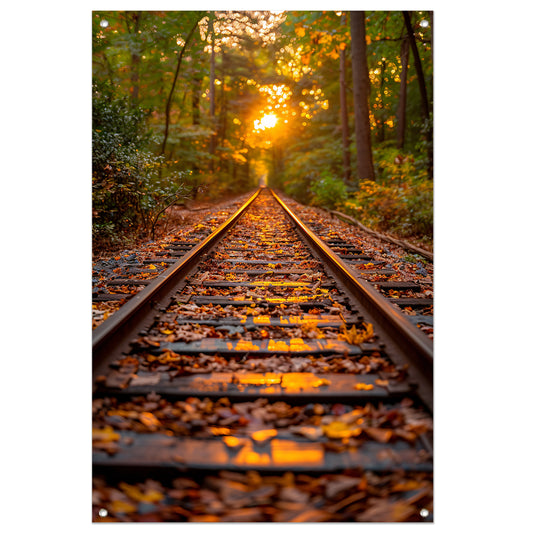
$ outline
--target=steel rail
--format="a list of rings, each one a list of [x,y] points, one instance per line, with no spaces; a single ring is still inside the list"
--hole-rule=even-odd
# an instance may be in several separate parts
[[[237,211],[202,241],[183,256],[180,261],[166,270],[156,278],[144,289],[135,295],[116,312],[93,331],[92,342],[93,374],[93,385],[98,373],[113,358],[127,348],[131,339],[125,334],[134,330],[139,331],[149,326],[157,309],[168,305],[175,288],[197,263],[199,258],[214,247],[245,212],[261,192],[259,187]]]
[[[433,380],[433,345],[431,340],[414,326],[400,311],[395,309],[385,298],[366,281],[357,277],[341,259],[313,232],[299,219],[275,192],[271,190],[272,194],[287,214],[304,239],[319,256],[330,268],[334,276],[341,280],[345,287],[352,296],[363,305],[372,317],[378,322],[381,327],[416,366],[418,370],[415,377],[419,380],[423,378],[426,386],[420,391],[420,395],[428,407],[432,410],[433,400],[432,396]]]

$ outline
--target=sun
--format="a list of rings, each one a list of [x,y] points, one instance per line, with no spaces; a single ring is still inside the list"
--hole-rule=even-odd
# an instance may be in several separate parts
[[[275,127],[278,121],[278,117],[274,114],[266,114],[259,120],[254,121],[254,125],[256,130],[263,130]]]

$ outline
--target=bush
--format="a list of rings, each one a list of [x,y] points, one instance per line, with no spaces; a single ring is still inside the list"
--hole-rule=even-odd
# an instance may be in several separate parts
[[[323,171],[322,177],[321,177],[311,185],[311,191],[313,195],[311,204],[330,209],[335,209],[345,204],[348,197],[346,187],[342,179],[336,178]]]
[[[155,232],[155,225],[166,205],[175,201],[183,191],[181,174],[163,174],[163,170],[167,165],[162,156],[155,155],[150,149],[150,145],[155,142],[154,135],[146,129],[146,110],[131,108],[125,99],[114,99],[111,89],[104,86],[93,86],[93,144],[92,163],[93,185],[93,239],[115,244],[127,237]]]
[[[338,189],[338,184],[334,183],[332,176],[336,175],[342,166],[341,154],[338,142],[332,142],[331,135],[327,137],[320,137],[312,141],[304,139],[295,145],[287,156],[281,185],[286,193],[297,201],[305,204],[314,203],[318,205],[322,198],[331,205],[332,201],[325,190],[325,184],[321,186],[317,183],[323,179]]]
[[[401,237],[411,237],[430,243],[433,238],[433,182],[427,176],[427,171],[418,165],[418,161],[411,155],[402,155],[394,148],[387,148],[375,152],[378,171],[376,181],[364,180],[360,185],[359,190],[352,195],[345,204],[345,211],[354,216],[364,224],[381,231],[394,233]]]

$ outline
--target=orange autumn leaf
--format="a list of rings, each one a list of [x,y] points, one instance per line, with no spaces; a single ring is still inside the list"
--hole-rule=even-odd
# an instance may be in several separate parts
[[[142,412],[139,416],[139,421],[148,428],[152,430],[156,429],[161,425],[159,421],[152,413],[148,412]]]
[[[120,435],[114,431],[109,425],[101,429],[95,428],[92,429],[92,440],[94,441],[107,442],[111,442],[120,440]]]
[[[391,438],[394,432],[390,429],[382,428],[365,428],[365,433],[373,439],[381,443],[387,443]]]
[[[374,388],[372,384],[360,383],[356,383],[353,387],[357,390],[371,390]]]
[[[160,492],[153,489],[149,489],[144,493],[138,488],[136,486],[130,485],[122,481],[119,485],[120,489],[131,499],[139,502],[151,503],[155,503],[164,499],[164,495]]]
[[[301,56],[301,61],[303,65],[309,65],[311,57],[311,53],[306,54]]]
[[[329,424],[322,426],[323,433],[329,438],[336,439],[341,439],[349,437],[356,437],[360,435],[362,431],[361,427],[356,427],[347,423],[339,421],[334,421]]]
[[[137,507],[131,503],[120,500],[116,500],[111,502],[109,506],[110,510],[114,513],[123,513],[127,514],[135,512],[137,509]]]

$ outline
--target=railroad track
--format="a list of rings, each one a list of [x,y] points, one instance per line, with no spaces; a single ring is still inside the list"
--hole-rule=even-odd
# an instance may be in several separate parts
[[[248,522],[431,521],[433,515],[432,486],[432,342],[399,309],[392,306],[382,294],[359,276],[332,249],[349,250],[330,238],[331,248],[298,219],[281,199],[267,189],[258,189],[240,209],[200,243],[185,250],[181,257],[93,332],[93,521],[243,521]],[[349,249],[350,256],[366,261],[364,250]]]

